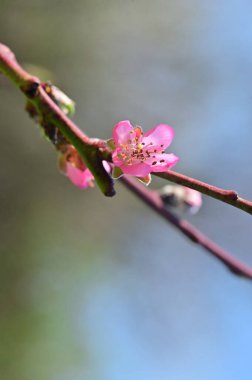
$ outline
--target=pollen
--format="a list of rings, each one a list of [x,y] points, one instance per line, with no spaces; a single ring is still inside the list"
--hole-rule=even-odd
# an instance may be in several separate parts
[[[149,171],[162,172],[166,166],[169,167],[175,164],[175,159],[170,158],[170,156],[165,154],[165,148],[168,144],[165,139],[166,134],[171,133],[171,127],[164,125],[158,125],[147,133],[143,134],[141,127],[137,126],[134,128],[129,121],[124,121],[116,125],[113,132],[117,137],[117,143],[114,151],[113,152],[113,161],[116,166],[124,168],[124,166],[130,166],[128,172],[132,174],[140,172],[145,172],[147,167],[149,166]]]

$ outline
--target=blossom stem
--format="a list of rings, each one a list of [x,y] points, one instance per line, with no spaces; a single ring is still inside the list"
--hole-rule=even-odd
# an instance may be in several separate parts
[[[97,139],[91,139],[74,124],[55,103],[44,90],[43,85],[37,77],[31,75],[22,68],[16,60],[14,53],[6,46],[0,43],[0,71],[10,79],[25,95],[28,99],[35,107],[43,120],[52,123],[77,150],[86,165],[90,170],[94,176],[99,187],[106,196],[113,196],[115,193],[111,176],[107,173],[103,166],[102,161],[106,155],[110,155],[104,151],[104,142]]]
[[[127,176],[124,176],[119,180],[140,199],[157,213],[170,223],[193,242],[199,245],[220,261],[234,274],[247,278],[252,279],[252,269],[232,256],[187,221],[179,217],[166,208],[159,194],[155,191],[149,190],[137,181]]]
[[[252,202],[242,198],[238,196],[237,192],[232,190],[225,190],[208,184],[174,171],[169,171],[161,173],[152,173],[161,178],[166,179],[177,184],[183,185],[198,191],[208,196],[212,197],[225,203],[229,204],[246,212],[252,215]]]

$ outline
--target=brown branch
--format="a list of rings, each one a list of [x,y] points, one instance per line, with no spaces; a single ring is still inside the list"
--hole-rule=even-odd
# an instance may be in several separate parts
[[[110,152],[106,151],[104,142],[97,139],[91,139],[74,124],[55,103],[46,92],[43,85],[38,78],[35,77],[26,72],[17,62],[15,56],[8,47],[0,43],[0,71],[13,81],[18,88],[23,92],[28,99],[29,103],[33,105],[41,116],[41,119],[53,124],[57,128],[58,128],[65,138],[76,148],[87,167],[90,169],[94,176],[98,185],[106,196],[113,196],[115,193],[113,185],[113,180],[103,167],[102,160],[110,157]]]
[[[67,139],[74,145],[81,155],[86,164],[94,174],[98,184],[106,195],[114,195],[113,182],[104,169],[101,163],[102,159],[111,161],[111,152],[104,141],[96,139],[90,139],[85,133],[80,130],[76,124],[72,122],[47,94],[43,87],[39,79],[29,74],[18,64],[12,51],[4,45],[0,43],[0,70],[16,84],[20,88],[30,101],[38,110],[43,117],[56,126]],[[173,171],[165,173],[155,173],[155,175],[173,182],[189,187],[209,196],[229,204],[246,212],[252,215],[252,202],[239,197],[235,191],[229,190],[224,190]]]
[[[242,198],[238,196],[237,192],[232,190],[225,190],[208,184],[195,179],[173,171],[167,171],[169,172],[157,173],[152,173],[159,177],[184,186],[191,188],[200,192],[206,195],[231,205],[244,211],[252,215],[252,202]]]
[[[122,183],[140,199],[152,209],[175,227],[193,242],[199,245],[220,261],[230,270],[237,275],[247,278],[252,279],[252,269],[235,258],[233,257],[188,222],[185,220],[180,218],[166,208],[161,198],[157,192],[149,190],[140,183],[132,178],[125,176],[120,179]]]
[[[15,83],[15,84],[25,95],[28,99],[29,104],[36,109],[43,122],[47,122],[55,127],[77,150],[85,163],[94,175],[97,182],[104,194],[110,196],[114,195],[113,181],[103,167],[102,160],[106,160],[111,162],[111,152],[104,141],[96,139],[91,139],[74,124],[55,103],[50,97],[45,90],[44,85],[39,79],[29,74],[18,64],[14,55],[9,48],[0,43],[0,71]],[[185,235],[194,242],[200,245],[226,265],[232,272],[248,278],[252,278],[252,270],[234,258],[210,240],[186,221],[179,218],[164,207],[163,202],[160,197],[156,192],[148,190],[133,180],[125,177],[121,181],[143,201],[164,218],[175,226]],[[238,197],[237,193],[233,191],[228,191],[215,187],[178,173],[170,171],[167,173],[154,173],[157,175],[168,180],[197,190],[204,194],[229,204],[251,214],[252,214],[252,203],[244,199]]]
[[[111,152],[104,141],[96,139],[91,139],[75,125],[53,101],[48,95],[44,89],[39,79],[29,74],[18,64],[12,51],[4,45],[0,43],[0,70],[18,86],[39,111],[42,116],[57,127],[66,138],[74,145],[81,155],[84,161],[93,173],[99,185],[105,194],[110,196],[114,194],[113,182],[104,169],[101,163],[102,159],[111,161]],[[183,185],[196,190],[204,194],[231,205],[252,215],[252,202],[239,197],[235,191],[231,190],[225,190],[172,171],[165,173],[155,173],[155,175],[175,183]]]

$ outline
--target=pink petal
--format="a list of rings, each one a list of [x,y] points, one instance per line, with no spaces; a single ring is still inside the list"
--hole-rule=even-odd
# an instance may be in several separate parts
[[[120,165],[120,169],[122,170],[124,174],[127,174],[136,176],[140,177],[144,177],[150,173],[151,172],[151,168],[150,166],[145,164],[146,163],[137,163],[139,164],[129,165]]]
[[[102,163],[104,168],[107,172],[108,173],[112,172],[111,171],[111,167],[109,163],[105,160],[103,160]]]
[[[135,135],[134,129],[130,122],[131,121],[126,120],[124,121],[120,121],[115,127],[114,125],[113,134],[113,138],[115,142],[116,145],[127,144],[131,138],[136,136]]]
[[[149,174],[143,177],[137,177],[138,180],[143,183],[147,186],[151,183],[152,177],[151,179],[151,174]]]
[[[142,140],[145,144],[145,146],[149,145],[150,144],[156,147],[160,147],[161,145],[161,150],[163,150],[167,148],[171,143],[173,139],[174,135],[174,133],[173,128],[169,126],[164,124],[160,124],[144,134]]]
[[[112,158],[113,162],[115,165],[120,167],[120,166],[124,164],[125,161],[123,159],[119,158],[119,154],[121,153],[122,149],[120,148],[116,148],[114,152],[112,154]]]
[[[179,161],[179,157],[173,154],[157,154],[155,159],[152,159],[152,162],[157,162],[156,164],[151,166],[151,172],[163,172],[170,169],[171,168]],[[160,162],[160,160],[165,160],[165,162]]]
[[[92,174],[89,170],[90,169],[86,169],[83,171],[77,168],[70,163],[67,163],[66,166],[66,174],[73,184],[80,188],[86,188],[90,186],[92,182],[91,182],[94,178]]]
[[[197,191],[190,188],[184,187],[186,196],[186,203],[187,203],[192,207],[199,209],[202,205],[202,194]]]
[[[136,126],[134,129],[136,138],[141,139],[143,134],[142,128],[140,126]]]

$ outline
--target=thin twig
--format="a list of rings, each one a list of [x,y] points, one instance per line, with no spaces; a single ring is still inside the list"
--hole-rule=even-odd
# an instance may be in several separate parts
[[[238,196],[237,192],[232,190],[225,190],[208,184],[195,179],[173,171],[169,171],[167,172],[159,173],[155,173],[155,175],[161,178],[166,179],[170,181],[196,190],[204,194],[226,203],[231,205],[244,211],[252,215],[252,202],[242,198]]]
[[[226,266],[230,270],[234,273],[240,276],[252,279],[252,269],[235,258],[216,244],[187,221],[179,217],[166,208],[161,198],[157,192],[149,190],[136,180],[127,176],[125,176],[120,179],[123,184],[141,200],[175,227],[192,241],[202,247]]]

